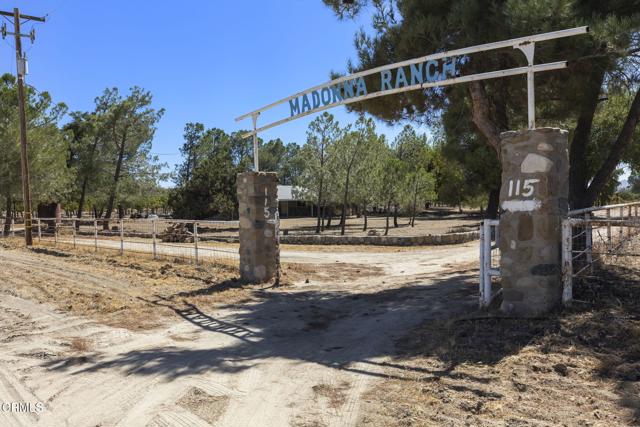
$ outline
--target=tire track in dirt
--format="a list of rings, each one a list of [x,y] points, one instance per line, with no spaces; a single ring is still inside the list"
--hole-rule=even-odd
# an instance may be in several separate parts
[[[426,272],[436,274],[443,264],[410,267],[421,255],[385,254],[384,264],[406,273],[404,277],[395,277],[389,273],[373,277],[330,281],[318,287],[304,286],[265,291],[258,303],[219,310],[212,306],[201,307],[205,323],[176,318],[171,333],[194,336],[190,341],[174,341],[166,329],[118,334],[116,329],[55,311],[46,304],[18,304],[17,312],[8,311],[19,298],[0,293],[0,320],[11,324],[21,317],[33,323],[16,327],[15,331],[28,334],[15,341],[24,349],[38,347],[49,353],[62,355],[49,360],[21,357],[19,348],[0,344],[0,361],[8,355],[17,360],[10,369],[24,374],[23,383],[41,392],[50,407],[40,425],[72,425],[76,427],[101,425],[138,426],[205,426],[210,424],[176,404],[188,388],[197,387],[212,396],[228,397],[228,407],[215,424],[225,427],[255,425],[270,427],[293,424],[298,420],[308,425],[347,426],[355,425],[359,417],[361,396],[380,371],[380,359],[389,353],[393,335],[439,310],[439,303],[452,292],[443,288],[428,293],[430,309],[416,309],[432,280],[415,277]],[[6,270],[29,270],[29,274],[7,273],[9,286],[32,286],[37,280],[56,280],[65,285],[107,295],[118,294],[135,299],[135,290],[128,290],[132,280],[115,270],[109,277],[91,272],[92,266],[82,266],[75,260],[0,249],[0,259],[6,260]],[[61,347],[61,342],[74,336],[91,337],[95,348],[78,356]],[[325,384],[343,393],[338,404],[314,394],[314,386]],[[225,334],[229,327],[256,332],[248,339],[240,339],[236,332]],[[452,248],[440,253],[454,263],[460,255]],[[226,327],[207,328],[206,319]],[[351,260],[350,254],[341,254],[343,263]],[[308,326],[319,320],[327,325]],[[364,255],[360,252],[354,259],[362,260]],[[463,259],[470,256],[464,247]]]
[[[123,285],[122,280],[115,280],[103,275],[96,275],[86,270],[73,270],[69,264],[58,266],[51,263],[52,259],[47,259],[46,263],[38,258],[37,262],[27,257],[21,257],[13,256],[5,251],[2,251],[2,255],[3,263],[8,267],[5,272],[17,267],[19,271],[24,272],[25,267],[31,269],[28,274],[33,274],[49,280],[53,277],[66,279],[71,283],[82,283],[83,288],[87,287],[93,290],[103,292],[108,291],[118,293],[124,296],[135,297],[135,295],[126,291],[127,287]],[[8,277],[15,280],[14,275]],[[73,268],[78,268],[74,264]]]

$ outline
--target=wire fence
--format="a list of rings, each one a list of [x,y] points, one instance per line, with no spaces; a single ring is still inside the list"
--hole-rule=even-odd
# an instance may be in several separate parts
[[[572,291],[574,279],[592,276],[597,270],[598,265],[628,264],[629,257],[640,257],[640,218],[639,214],[640,202],[634,202],[625,204],[604,206],[571,211],[568,218],[563,221],[563,299],[566,303],[572,299]]]
[[[239,266],[239,221],[199,221],[175,219],[75,219],[35,218],[32,224],[33,245],[116,253],[124,256],[128,254],[144,254],[156,259],[182,260],[197,265],[209,263],[215,263],[235,266]],[[24,236],[25,230],[24,220],[0,218],[0,237]]]

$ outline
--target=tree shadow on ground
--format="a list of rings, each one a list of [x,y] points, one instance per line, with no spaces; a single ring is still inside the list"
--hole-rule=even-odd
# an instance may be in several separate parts
[[[74,374],[112,369],[122,370],[126,375],[163,375],[170,379],[209,372],[235,373],[243,371],[272,358],[312,363],[372,377],[406,379],[402,372],[412,371],[429,381],[438,381],[442,378],[466,380],[465,385],[454,385],[477,395],[494,399],[481,387],[491,381],[491,369],[475,375],[455,370],[461,364],[476,364],[491,368],[528,346],[537,346],[542,354],[569,352],[596,358],[601,363],[593,375],[617,382],[621,405],[632,409],[640,419],[640,272],[619,266],[600,270],[596,277],[583,280],[574,285],[575,303],[573,307],[542,318],[530,319],[504,318],[495,313],[477,312],[477,271],[469,270],[439,278],[428,277],[415,278],[401,287],[382,289],[376,278],[371,278],[373,292],[306,290],[291,288],[254,291],[256,302],[233,307],[233,314],[222,315],[224,308],[214,310],[186,302],[184,298],[216,292],[220,284],[166,298],[158,297],[149,304],[170,308],[182,319],[206,333],[221,334],[228,338],[209,348],[193,348],[193,343],[128,351],[111,358],[94,358],[66,363],[64,358],[44,362],[47,368]],[[440,362],[439,367],[420,366],[407,362],[416,357],[430,357]],[[567,366],[553,366],[562,375]],[[238,282],[230,281],[225,287],[238,286]],[[386,355],[394,358],[382,360]]]
[[[208,372],[239,372],[269,358],[278,358],[313,363],[366,375],[387,377],[382,366],[377,365],[372,359],[395,354],[394,341],[427,319],[447,318],[473,310],[477,302],[475,281],[478,274],[472,273],[461,275],[453,275],[434,281],[424,281],[406,286],[370,292],[326,291],[318,290],[298,291],[291,288],[254,291],[258,301],[234,307],[234,315],[218,316],[224,309],[210,310],[183,301],[184,296],[210,293],[212,288],[208,287],[188,293],[180,293],[168,298],[158,297],[148,303],[172,309],[181,318],[205,332],[225,335],[230,338],[228,344],[209,348],[189,348],[190,342],[181,346],[148,348],[130,351],[109,359],[91,360],[79,369],[76,364],[65,364],[58,359],[45,362],[44,366],[54,370],[72,370],[73,374],[117,368],[128,374],[143,375],[160,374],[171,378]]]

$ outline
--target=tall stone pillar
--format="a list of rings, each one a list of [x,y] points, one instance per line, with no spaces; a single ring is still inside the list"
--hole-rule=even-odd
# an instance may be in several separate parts
[[[275,277],[279,267],[278,212],[277,183],[277,174],[272,172],[245,172],[237,175],[237,194],[239,205],[239,216],[240,264],[241,278],[247,282],[259,283],[267,281]]]
[[[550,310],[561,303],[562,286],[561,277],[561,222],[568,212],[569,165],[567,147],[567,131],[553,128],[540,129],[502,133],[501,139],[502,183],[500,195],[501,212],[499,227],[499,246],[501,253],[500,265],[503,294],[502,310],[517,316],[535,316]]]

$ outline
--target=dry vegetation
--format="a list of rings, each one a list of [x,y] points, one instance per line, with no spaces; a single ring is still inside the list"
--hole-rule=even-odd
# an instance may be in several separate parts
[[[238,279],[238,269],[222,265],[197,268],[189,264],[152,260],[147,257],[128,254],[124,257],[114,254],[94,253],[87,249],[65,250],[45,248],[30,249],[30,257],[20,257],[25,250],[17,239],[0,241],[0,248],[7,249],[3,270],[0,274],[4,282],[14,285],[1,290],[25,298],[52,305],[76,315],[88,317],[108,325],[133,329],[146,329],[158,327],[189,304],[210,307],[251,302],[258,287],[243,285]],[[38,262],[32,261],[34,254]]]
[[[367,394],[362,425],[441,426],[632,426],[640,424],[640,270],[613,267],[600,273],[599,278],[586,280],[575,287],[575,306],[551,317],[527,320],[497,317],[481,313],[457,319],[427,322],[397,343],[397,356],[387,366],[388,378]]]
[[[179,399],[177,403],[180,406],[197,415],[211,424],[215,424],[215,423],[225,411],[229,401],[229,396],[214,396],[209,394],[197,387],[191,387],[182,398]]]
[[[0,278],[13,285],[0,290],[21,297],[53,305],[72,314],[91,318],[101,323],[133,330],[152,329],[166,324],[170,317],[187,313],[190,307],[196,306],[206,309],[235,306],[253,302],[261,298],[260,290],[273,285],[247,285],[240,281],[237,267],[220,264],[206,264],[199,268],[179,260],[154,260],[144,254],[127,254],[123,257],[115,251],[94,252],[90,247],[64,248],[35,247],[29,250],[30,258],[20,256],[26,250],[21,240],[17,238],[0,241],[0,248],[9,250]],[[337,277],[344,281],[358,277],[369,277],[380,273],[381,269],[377,267],[343,263],[337,264],[330,269],[320,268],[315,264],[283,264],[281,286],[288,286],[296,282],[320,282],[333,280]],[[38,262],[29,261],[34,255]]]
[[[346,391],[352,386],[347,382],[344,381],[339,384],[335,385],[324,383],[318,384],[313,386],[312,389],[316,398],[322,398],[326,399],[328,403],[328,407],[336,409],[342,406],[346,401]]]

